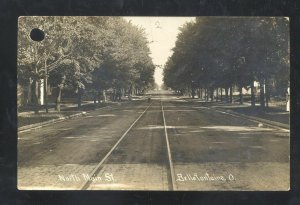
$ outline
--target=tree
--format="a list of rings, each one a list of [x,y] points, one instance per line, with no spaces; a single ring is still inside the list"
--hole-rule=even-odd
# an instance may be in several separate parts
[[[279,73],[288,73],[288,21],[284,18],[270,18],[266,17],[256,18],[250,18],[236,17],[232,18],[216,17],[198,17],[195,22],[191,22],[183,26],[178,36],[172,56],[169,59],[164,69],[164,81],[166,85],[176,90],[192,87],[192,96],[193,98],[195,88],[205,89],[206,97],[207,101],[209,94],[213,100],[214,89],[218,93],[218,88],[225,89],[226,99],[228,99],[228,91],[229,87],[232,100],[232,89],[233,85],[237,85],[240,92],[240,103],[243,103],[243,98],[242,89],[251,87],[251,104],[255,106],[254,90],[254,81],[256,80],[260,82],[262,89],[265,82],[268,84],[270,79],[282,79]],[[264,90],[261,89],[261,104],[263,107],[265,97]],[[267,93],[269,91],[268,86],[266,86]],[[286,74],[284,79],[288,78]]]
[[[99,90],[104,89],[111,88],[114,90],[113,97],[114,100],[121,98],[121,94],[127,90],[130,94],[135,86],[141,90],[145,89],[154,82],[153,78],[154,70],[154,66],[151,58],[150,57],[150,51],[148,47],[148,43],[143,30],[120,18],[111,18],[108,30],[110,37],[105,39],[105,48],[102,56],[103,62],[93,71],[93,77],[94,87]]]
[[[150,57],[150,53],[144,31],[119,17],[22,17],[19,21],[19,28],[18,45],[19,49],[18,58],[18,82],[23,86],[29,85],[30,89],[35,90],[43,78],[46,83],[48,79],[51,86],[57,87],[56,108],[60,111],[61,92],[66,87],[77,93],[78,97],[77,101],[80,108],[81,104],[81,96],[86,88],[92,88],[99,92],[112,87],[118,93],[123,92],[134,86],[138,86],[142,91],[154,83],[153,76],[154,70],[154,66]],[[39,28],[44,31],[46,35],[44,41],[37,43],[32,41],[28,35],[32,28]],[[37,111],[37,92],[29,92],[28,101],[33,100]]]
[[[79,19],[63,17],[22,17],[19,21],[19,53],[18,57],[19,67],[18,74],[21,82],[24,81],[24,77],[29,77],[29,82],[33,81],[34,89],[36,89],[38,81],[42,79],[47,79],[47,76],[50,75],[53,70],[57,69],[61,66],[65,66],[66,61],[71,60],[81,64],[80,66],[85,72],[92,67],[87,65],[92,64],[91,57],[91,52],[81,52],[79,51],[78,47],[86,51],[96,47],[90,47],[93,45],[86,32],[91,32],[92,28],[86,27],[88,26],[83,27],[85,18],[81,17]],[[36,27],[41,29],[45,32],[46,36],[42,42],[33,42],[28,35],[31,29]],[[37,107],[37,96],[36,92],[29,92],[34,95],[35,107]],[[59,87],[61,86],[61,82],[49,82],[55,84]],[[72,76],[76,73],[73,73],[69,76]],[[77,79],[82,79],[82,76]],[[78,80],[78,85],[81,85]]]

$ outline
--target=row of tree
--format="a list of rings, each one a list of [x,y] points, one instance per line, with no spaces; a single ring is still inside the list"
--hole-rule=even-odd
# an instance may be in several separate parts
[[[38,86],[41,82],[45,84],[45,103],[47,109],[47,91],[50,86],[57,88],[56,110],[60,110],[61,94],[63,89],[72,90],[77,93],[78,99],[78,106],[80,106],[82,93],[86,90],[91,90],[95,92],[95,96],[99,99],[104,91],[108,89],[113,90],[113,100],[120,98],[120,93],[142,92],[155,84],[153,76],[155,67],[150,56],[147,39],[143,29],[135,26],[120,17],[20,17],[19,22],[18,45],[18,84],[22,87],[28,87],[27,103],[37,105],[38,103]],[[45,34],[45,39],[39,42],[33,41],[30,37],[30,33],[33,28],[40,28]]]
[[[238,17],[227,18],[221,17],[199,17],[194,21],[186,23],[180,30],[172,55],[168,60],[164,69],[164,82],[166,86],[180,92],[184,92],[189,89],[194,98],[196,89],[204,90],[207,97],[224,90],[227,99],[229,91],[232,94],[233,86],[239,87],[239,101],[243,104],[243,97],[242,90],[251,88],[251,104],[255,107],[254,81],[259,82],[260,88],[260,103],[263,108],[267,104],[271,94],[276,95],[285,95],[289,81],[289,22],[287,18],[276,17],[254,17],[250,18]]]

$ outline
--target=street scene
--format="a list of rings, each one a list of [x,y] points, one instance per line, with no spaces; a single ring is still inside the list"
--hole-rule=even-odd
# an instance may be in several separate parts
[[[290,187],[290,130],[289,57],[288,18],[201,17],[21,17],[19,21],[18,62],[18,190],[107,190],[220,191],[232,190],[241,191],[288,191]]]

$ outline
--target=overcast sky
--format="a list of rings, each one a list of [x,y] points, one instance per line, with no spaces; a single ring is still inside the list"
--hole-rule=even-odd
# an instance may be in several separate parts
[[[182,26],[186,22],[194,20],[194,17],[123,17],[127,20],[131,20],[131,23],[135,25],[140,26],[144,28],[148,39],[150,43],[149,45],[151,52],[151,56],[155,65],[160,65],[164,66],[168,58],[172,53],[171,49],[175,46],[176,37],[179,32],[178,28]],[[160,85],[163,83],[162,78],[162,68],[156,68],[155,73],[155,79],[156,83]]]

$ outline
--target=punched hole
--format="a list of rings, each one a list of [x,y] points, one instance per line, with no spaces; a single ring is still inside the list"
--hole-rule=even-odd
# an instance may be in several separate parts
[[[34,41],[41,41],[45,38],[45,34],[44,31],[41,30],[37,28],[35,28],[31,30],[30,34],[30,38]]]

